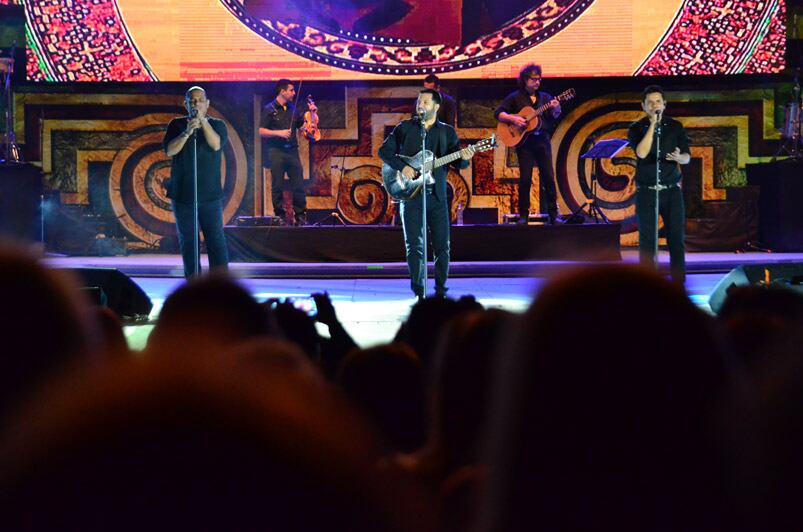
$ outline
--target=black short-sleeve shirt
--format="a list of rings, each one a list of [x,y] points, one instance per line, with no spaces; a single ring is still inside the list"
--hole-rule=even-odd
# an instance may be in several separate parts
[[[303,113],[300,108],[297,112],[295,106],[292,102],[288,102],[286,107],[281,106],[275,99],[263,107],[260,122],[260,128],[274,130],[299,129],[304,123]],[[268,148],[276,148],[284,150],[290,150],[298,147],[297,135],[291,134],[290,139],[285,139],[278,137],[263,138],[264,145]]]
[[[202,131],[198,130],[196,134],[197,143],[198,201],[205,202],[218,200],[224,197],[221,182],[221,165],[223,149],[228,139],[227,127],[223,120],[209,117],[209,123],[220,137],[221,146],[220,150],[213,150],[208,144]],[[193,169],[192,150],[192,138],[189,138],[179,153],[172,157],[171,168],[171,177],[167,189],[168,197],[181,203],[191,203],[193,194],[192,173]],[[172,120],[168,125],[163,141],[163,148],[166,150],[168,144],[186,130],[188,117],[179,117]]]
[[[670,117],[662,117],[661,122],[660,161],[661,174],[660,179],[661,184],[670,185],[677,184],[681,179],[680,165],[675,162],[666,160],[666,154],[672,152],[677,148],[683,153],[690,154],[689,140],[685,130],[680,122]],[[636,185],[641,186],[650,186],[655,184],[656,174],[656,142],[654,138],[652,151],[643,159],[637,157],[636,170]],[[630,126],[628,132],[628,141],[634,150],[644,137],[649,127],[649,118],[645,117]]]

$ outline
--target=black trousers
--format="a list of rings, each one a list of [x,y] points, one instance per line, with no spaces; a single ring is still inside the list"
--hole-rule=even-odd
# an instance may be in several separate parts
[[[271,148],[268,151],[269,163],[271,171],[271,195],[275,215],[284,218],[285,212],[283,199],[284,175],[287,174],[292,195],[292,206],[295,214],[304,214],[306,210],[306,196],[303,179],[303,170],[297,148],[286,150]]]
[[[427,211],[428,241],[432,246],[434,262],[435,284],[435,293],[444,295],[447,290],[446,284],[448,276],[450,255],[450,228],[446,198],[439,200],[432,192],[427,192]],[[401,216],[405,242],[406,255],[411,281],[411,290],[418,296],[424,295],[424,280],[427,273],[427,268],[423,246],[423,239],[422,226],[423,222],[422,209],[422,199],[420,195],[415,198],[401,203]]]
[[[224,271],[228,269],[228,254],[225,236],[223,228],[223,204],[222,200],[207,202],[199,202],[198,209],[199,228],[203,235],[208,254],[210,269],[218,271]],[[193,206],[190,204],[173,201],[172,205],[176,221],[179,245],[183,261],[185,277],[191,277],[195,271],[200,275],[200,250],[197,265],[193,266]]]
[[[670,268],[672,279],[677,282],[684,283],[686,271],[685,262],[685,210],[682,190],[678,185],[662,190],[659,194],[659,214],[663,218],[665,231],[670,257]],[[655,257],[654,253],[656,233],[655,204],[656,192],[646,186],[639,186],[636,195],[636,212],[638,220],[639,244],[639,252],[641,264],[648,267],[653,267]]]
[[[519,181],[519,194],[518,211],[521,216],[528,216],[530,207],[530,196],[533,168],[537,166],[539,173],[539,186],[540,212],[548,214],[552,222],[557,216],[558,211],[557,204],[557,194],[552,157],[551,141],[547,135],[543,134],[535,135],[530,134],[523,143],[516,147],[516,151],[518,159],[520,176]]]

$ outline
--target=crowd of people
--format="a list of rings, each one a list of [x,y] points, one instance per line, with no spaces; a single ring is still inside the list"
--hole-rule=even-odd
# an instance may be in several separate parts
[[[732,290],[718,317],[695,307],[681,287],[644,268],[617,266],[578,269],[549,281],[522,315],[484,307],[473,298],[434,297],[417,301],[392,343],[368,348],[357,346],[339,320],[327,293],[315,294],[318,315],[313,318],[284,301],[258,301],[223,271],[192,278],[167,298],[143,352],[128,350],[119,319],[107,309],[93,308],[67,273],[47,268],[22,249],[0,249],[0,283],[7,307],[0,325],[4,342],[0,362],[0,527],[5,530],[122,530],[165,529],[409,531],[638,530],[791,530],[802,524],[797,504],[803,471],[799,450],[803,442],[803,357],[800,353],[803,295],[779,287],[747,286]],[[319,336],[314,320],[329,326],[329,337]]]

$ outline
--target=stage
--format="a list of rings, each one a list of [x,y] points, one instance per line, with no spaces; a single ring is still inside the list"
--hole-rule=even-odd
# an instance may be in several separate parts
[[[328,291],[341,320],[360,345],[367,346],[391,340],[414,302],[409,286],[406,264],[399,262],[375,263],[314,263],[232,262],[230,271],[258,299],[307,297],[310,293]],[[621,261],[517,261],[453,262],[450,274],[450,296],[474,295],[484,306],[522,312],[529,306],[541,286],[551,277],[584,265],[619,263],[634,264],[638,262],[637,250],[631,248],[621,251]],[[154,304],[148,320],[125,328],[131,346],[141,349],[166,297],[183,283],[181,260],[178,255],[141,254],[124,257],[48,257],[45,261],[49,266],[61,268],[115,268],[124,273],[146,292]],[[687,253],[688,276],[686,287],[691,301],[708,312],[708,299],[716,284],[730,271],[740,265],[788,264],[803,263],[803,253]],[[606,302],[595,302],[577,312],[586,313],[592,320],[594,313],[606,311]],[[662,271],[668,269],[668,254],[662,251],[659,258]],[[325,327],[319,329],[326,335]],[[626,313],[627,309],[615,309]]]
[[[243,262],[316,262],[359,263],[404,261],[404,238],[401,226],[370,225],[283,227],[271,226],[255,227],[228,225],[225,230],[232,260]],[[619,250],[620,224],[575,224],[541,225],[489,224],[485,225],[452,225],[451,230],[451,257],[454,262],[474,262],[570,260],[616,261],[621,259]]]

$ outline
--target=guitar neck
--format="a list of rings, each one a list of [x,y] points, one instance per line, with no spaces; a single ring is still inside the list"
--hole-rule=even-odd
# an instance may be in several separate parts
[[[544,112],[549,109],[551,103],[547,102],[536,109],[534,116],[539,116]],[[567,98],[567,93],[565,92],[558,95],[555,99],[562,101]],[[568,96],[569,98],[572,96]]]
[[[439,167],[452,162],[460,158],[460,150],[457,151],[442,157],[436,159],[431,162],[432,166],[429,170],[433,170]]]
[[[435,159],[423,165],[421,171],[424,172],[429,172],[433,170],[458,159],[461,157],[461,150],[459,150],[442,157]],[[469,148],[473,148],[478,152],[485,151],[494,147],[495,135],[490,138],[483,140],[469,146]]]
[[[442,157],[433,160],[423,165],[421,172],[429,172],[434,170],[459,158],[460,158],[460,150],[457,151]]]
[[[539,107],[535,110],[536,116],[540,115],[541,114],[549,108],[549,103],[546,103]]]

